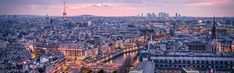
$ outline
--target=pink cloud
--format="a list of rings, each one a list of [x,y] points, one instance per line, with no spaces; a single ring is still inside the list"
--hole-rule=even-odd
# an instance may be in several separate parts
[[[91,5],[86,5],[82,6],[73,6],[77,8],[69,8],[68,11],[68,15],[70,12],[70,15],[75,15],[90,14],[98,15],[103,16],[101,15],[110,16],[131,16],[135,15],[134,16],[138,14],[136,14],[137,10],[135,8],[127,7],[123,7],[125,8],[117,6],[112,6],[104,7],[106,6],[102,7],[98,7]]]
[[[68,0],[67,5],[67,14],[70,16],[76,15],[89,14],[107,16],[130,16],[137,15],[142,13],[153,12],[157,13],[162,11],[171,13],[170,14],[170,15],[174,15],[175,13],[179,13],[183,15],[196,16],[211,16],[214,14],[222,16],[234,16],[234,11],[233,7],[234,5],[234,1],[232,0]],[[28,2],[22,2],[23,4],[19,4],[15,3],[11,4],[0,5],[0,10],[2,11],[6,11],[12,14],[36,15],[45,15],[47,14],[52,15],[61,16],[63,11],[63,7],[62,2],[58,1],[57,0],[56,1],[56,3],[50,4],[50,3],[51,2],[55,1],[55,0],[51,1],[50,1],[49,0],[49,4],[40,1],[39,0],[40,4],[37,4],[38,1],[34,2],[29,2],[29,4],[24,4]],[[23,0],[26,1],[31,1],[29,0]]]

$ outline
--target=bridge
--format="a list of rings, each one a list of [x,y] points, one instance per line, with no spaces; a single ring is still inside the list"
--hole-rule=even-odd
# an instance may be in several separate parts
[[[107,73],[112,73],[114,71],[119,70],[122,65],[123,64],[117,64],[115,63],[111,64],[103,63],[100,63],[96,64],[89,64],[87,67],[92,70],[92,71],[97,72],[102,69],[106,70],[107,71],[109,72]]]
[[[126,53],[137,51],[140,49],[137,47],[133,47],[135,48],[130,48],[119,52],[112,55],[108,56],[106,58],[102,58],[99,62],[98,60],[98,63],[104,63],[110,61],[112,59],[117,57]]]
[[[139,50],[139,48],[135,47],[134,48],[130,48],[125,50],[120,51],[116,53],[105,57],[96,62],[91,63],[87,64],[86,65],[85,67],[95,72],[97,72],[101,70],[104,70],[108,73],[113,73],[115,71],[124,71],[123,67],[124,68],[126,68],[126,63],[125,61],[132,62],[127,59],[125,59],[124,58],[124,62],[120,63],[113,63],[108,61],[114,60],[113,59],[128,53],[134,52]],[[136,57],[135,55],[133,58],[130,59],[132,59]]]

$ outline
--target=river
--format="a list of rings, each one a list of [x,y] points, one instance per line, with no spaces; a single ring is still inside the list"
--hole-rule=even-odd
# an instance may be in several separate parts
[[[134,51],[134,52],[127,53],[119,56],[113,59],[106,63],[114,63],[121,64],[126,60],[124,59],[128,58],[128,56],[132,58],[136,56],[138,51]]]

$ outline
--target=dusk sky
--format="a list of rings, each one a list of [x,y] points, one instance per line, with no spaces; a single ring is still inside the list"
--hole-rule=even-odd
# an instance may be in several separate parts
[[[92,15],[107,16],[135,16],[139,14],[144,13],[145,16],[147,12],[153,12],[157,13],[162,12],[167,12],[171,15],[169,16],[174,16],[176,12],[182,14],[180,15],[189,16],[214,16],[212,15],[219,16],[234,16],[234,0],[66,0],[67,4],[67,15],[70,16],[88,14]],[[45,15],[47,14],[51,16],[62,16],[63,8],[63,0],[0,0],[0,14],[4,14],[6,12],[7,14],[26,15]]]

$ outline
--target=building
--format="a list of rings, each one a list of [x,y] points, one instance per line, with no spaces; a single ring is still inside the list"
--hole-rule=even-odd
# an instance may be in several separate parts
[[[221,44],[221,50],[219,51],[224,52],[232,52],[232,39],[228,39],[222,38],[223,39],[219,39],[219,41]]]
[[[177,13],[176,12],[175,17],[181,17],[181,14]]]
[[[59,48],[60,51],[64,53],[62,54],[64,54],[66,58],[75,59],[83,59],[85,56],[85,50],[80,48],[80,47],[75,44],[61,44]]]
[[[199,40],[193,40],[195,41],[191,41],[187,43],[185,43],[188,48],[188,50],[192,51],[196,51],[201,52],[207,51],[207,42]]]
[[[231,51],[234,52],[234,39],[232,42],[232,46],[230,47],[232,47]]]
[[[172,52],[167,54],[161,55],[156,55],[150,56],[150,58],[149,60],[154,62],[156,70],[160,71],[160,72],[164,71],[163,72],[170,70],[174,71],[175,72],[179,72],[183,69],[181,68],[192,68],[200,70],[204,72],[205,72],[211,69],[215,69],[215,71],[232,72],[230,73],[234,72],[234,65],[233,67],[234,62],[234,58],[231,56],[223,56],[213,53],[193,53],[177,52],[173,54]]]
[[[219,29],[221,29],[225,31],[225,35],[227,31],[228,34],[234,34],[234,26],[230,25],[222,25],[224,26],[219,26],[218,30]]]
[[[8,42],[6,41],[0,40],[0,48],[4,48],[7,47]]]
[[[147,13],[147,17],[151,18],[155,18],[156,16],[156,14],[154,13]]]
[[[128,72],[130,73],[143,73],[143,71],[139,70],[134,70],[132,71]]]
[[[183,69],[181,73],[199,73],[199,71],[195,70],[196,69],[186,68],[181,68]]]
[[[131,72],[134,73],[154,73],[155,69],[155,63],[150,61],[142,61],[144,62],[140,62],[137,67],[136,69],[140,71],[137,72]]]
[[[163,12],[161,12],[157,15],[160,17],[169,17],[169,13]]]

